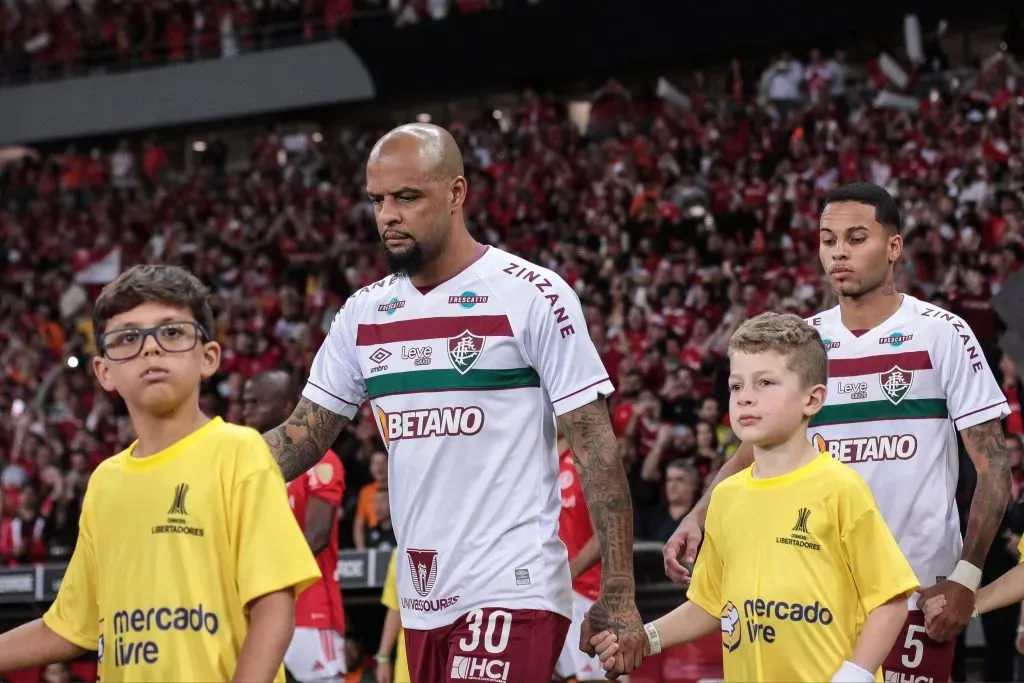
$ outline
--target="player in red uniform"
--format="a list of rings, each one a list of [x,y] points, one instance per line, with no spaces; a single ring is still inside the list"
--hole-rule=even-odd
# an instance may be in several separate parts
[[[342,681],[346,672],[344,639],[345,623],[340,590],[336,577],[338,558],[338,542],[337,527],[344,488],[344,470],[337,455],[330,449],[319,463],[301,476],[287,484],[290,504],[320,567],[322,579],[298,596],[295,613],[295,632],[284,659],[285,666],[293,678],[303,683],[314,681]],[[261,431],[265,431],[280,423],[291,413],[296,401],[297,391],[291,377],[283,371],[273,370],[256,374],[246,383],[243,393],[244,414],[247,425]]]
[[[559,536],[568,551],[573,593],[573,617],[563,648],[556,665],[556,680],[573,678],[577,681],[598,681],[605,680],[604,670],[598,657],[585,654],[580,648],[580,632],[584,616],[599,595],[601,578],[600,545],[584,497],[582,487],[568,443],[559,434],[558,445],[560,460],[559,485],[562,504],[559,520]]]

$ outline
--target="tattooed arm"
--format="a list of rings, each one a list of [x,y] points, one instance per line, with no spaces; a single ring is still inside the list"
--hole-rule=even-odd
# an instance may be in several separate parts
[[[971,505],[961,561],[950,577],[933,586],[921,590],[919,603],[937,595],[944,595],[947,607],[927,627],[928,636],[943,643],[952,639],[965,628],[972,618],[975,605],[975,595],[990,545],[1002,523],[1010,492],[1010,466],[1003,433],[999,420],[993,419],[961,430],[964,444],[977,472],[977,482]]]
[[[348,419],[302,397],[290,417],[282,424],[263,435],[286,480],[291,481],[310,469],[320,461],[337,439]]]
[[[977,483],[971,503],[963,550],[962,559],[979,568],[983,567],[991,544],[999,530],[1008,504],[1011,484],[1009,455],[1005,445],[1005,438],[999,419],[993,419],[965,429],[961,433],[967,452],[974,464],[977,474]]]
[[[601,595],[589,612],[589,629],[583,628],[581,647],[589,643],[588,631],[597,632],[607,628],[616,634],[623,656],[622,671],[627,672],[638,666],[646,652],[647,641],[635,603],[635,588],[633,568],[633,513],[629,488],[604,397],[558,417],[562,432],[568,442],[580,477],[585,499],[599,539],[602,564]]]

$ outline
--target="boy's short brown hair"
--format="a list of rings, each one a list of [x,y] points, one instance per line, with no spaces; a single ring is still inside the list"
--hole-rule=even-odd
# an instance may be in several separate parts
[[[828,383],[828,361],[826,348],[818,332],[796,315],[766,312],[747,320],[735,331],[728,344],[729,354],[736,352],[752,354],[774,352],[785,356],[787,368],[799,375],[805,387]]]
[[[208,340],[212,340],[213,316],[209,301],[210,291],[199,279],[181,267],[162,265],[140,265],[130,268],[104,287],[95,304],[92,318],[94,333],[98,339],[104,332],[111,318],[146,303],[154,302],[189,309],[203,330]]]

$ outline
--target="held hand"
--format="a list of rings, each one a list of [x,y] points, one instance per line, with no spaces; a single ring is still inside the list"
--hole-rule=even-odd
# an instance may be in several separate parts
[[[600,661],[601,665],[606,672],[612,672],[615,668],[617,664],[615,655],[619,652],[619,649],[616,636],[610,631],[605,630],[595,635],[590,639],[590,644],[596,650],[596,655]],[[617,663],[621,666],[621,662]]]
[[[928,600],[937,596],[944,596],[945,604],[941,612],[935,616],[927,630],[928,636],[938,642],[946,642],[954,638],[965,629],[972,618],[975,605],[975,593],[961,584],[950,580],[945,580],[931,587],[921,590],[919,600]]]
[[[941,614],[946,604],[945,596],[941,595],[937,595],[919,603],[925,618],[925,625],[926,629],[930,628],[932,623],[937,616]]]
[[[703,537],[702,528],[695,518],[691,515],[687,515],[681,522],[664,547],[663,552],[665,571],[668,578],[673,582],[684,585],[689,584],[698,549]]]
[[[618,594],[607,595],[603,592],[588,612],[581,627],[580,650],[591,656],[596,655],[596,650],[591,641],[598,633],[607,630],[616,636],[618,651],[615,657],[615,666],[608,672],[607,677],[614,678],[624,673],[629,673],[639,666],[648,652],[649,645],[642,621],[632,595]]]

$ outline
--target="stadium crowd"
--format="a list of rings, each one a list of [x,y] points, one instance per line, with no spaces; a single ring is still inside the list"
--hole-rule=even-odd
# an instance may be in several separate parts
[[[466,158],[471,228],[484,240],[557,270],[581,296],[594,338],[617,389],[612,411],[635,502],[638,538],[664,541],[736,444],[727,421],[724,350],[730,332],[746,317],[768,309],[809,314],[830,304],[816,255],[818,202],[835,185],[866,178],[895,192],[904,212],[906,249],[897,287],[963,315],[981,339],[1014,410],[1005,427],[1015,442],[1014,499],[1022,487],[1020,375],[997,344],[1001,325],[989,301],[1024,258],[1024,174],[1021,101],[998,68],[985,73],[968,89],[938,91],[913,111],[873,106],[874,75],[848,92],[842,54],[827,62],[815,53],[805,66],[784,54],[757,78],[736,62],[725,94],[715,94],[699,79],[669,98],[636,97],[612,81],[594,99],[587,134],[571,119],[567,103],[529,93],[501,126],[490,111],[449,124]],[[116,149],[27,156],[0,170],[1,366],[5,375],[0,397],[0,564],[67,559],[72,551],[82,493],[94,466],[133,440],[124,409],[91,379],[90,305],[103,281],[136,262],[163,262],[187,266],[215,290],[216,335],[225,348],[221,372],[204,387],[206,411],[242,423],[244,380],[263,368],[286,367],[301,383],[334,315],[348,294],[386,275],[363,183],[363,163],[378,130],[345,130],[320,137],[279,128],[258,142],[245,170],[227,170],[225,151],[213,141],[192,173],[171,166],[164,148],[152,141],[122,141]],[[394,544],[385,497],[375,494],[387,481],[386,460],[374,420],[367,412],[335,445],[348,474],[341,532],[343,548]]]
[[[299,0],[160,0],[143,2],[115,0],[5,0],[0,3],[0,84],[15,84],[30,80],[86,74],[98,70],[118,70],[201,59],[226,58],[250,51],[278,48],[329,38],[368,22],[386,21],[402,27],[424,20],[442,20],[452,12],[463,14],[500,8],[503,0]]]

